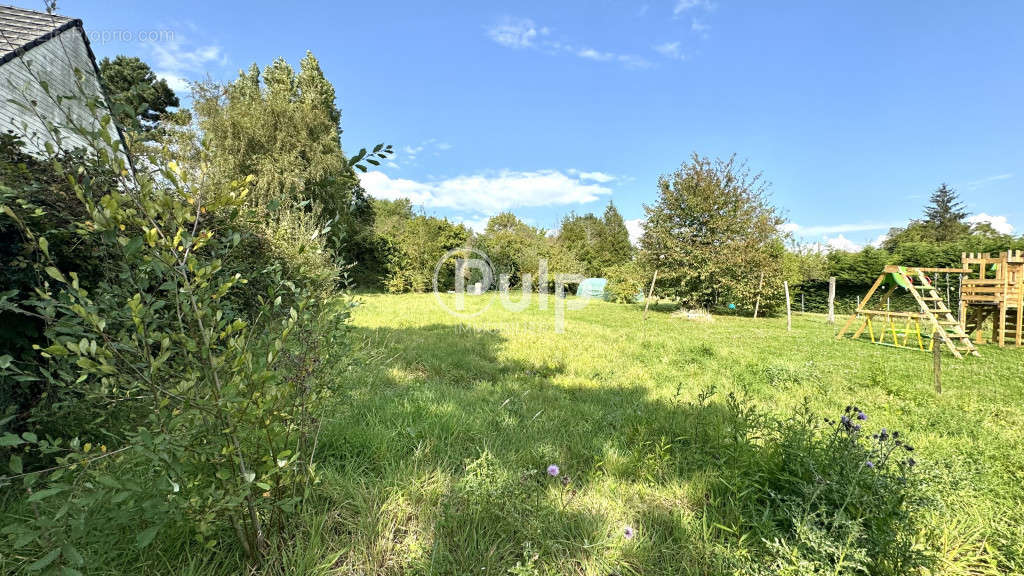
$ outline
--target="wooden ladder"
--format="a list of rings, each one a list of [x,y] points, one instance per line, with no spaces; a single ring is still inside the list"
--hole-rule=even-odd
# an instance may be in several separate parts
[[[931,284],[922,270],[916,270],[918,285],[910,284],[909,290],[917,302],[921,311],[931,323],[933,339],[937,332],[942,341],[956,358],[962,358],[961,352],[979,356],[978,351],[960,323],[952,314],[942,298]],[[920,295],[919,288],[925,292],[925,296]]]

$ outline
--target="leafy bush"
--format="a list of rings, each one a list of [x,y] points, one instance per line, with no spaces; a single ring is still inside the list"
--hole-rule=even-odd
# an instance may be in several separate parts
[[[94,155],[58,153],[46,162],[12,151],[18,140],[5,139],[0,232],[11,241],[3,263],[20,271],[17,279],[3,286],[0,308],[6,316],[33,322],[39,328],[30,352],[0,357],[2,383],[27,382],[36,387],[15,412],[0,417],[0,449],[8,470],[0,485],[7,498],[19,498],[21,511],[1,530],[20,569],[74,571],[83,565],[91,527],[101,523],[110,531],[134,532],[137,547],[146,548],[161,531],[185,531],[204,547],[229,552],[240,549],[256,565],[274,546],[314,480],[318,410],[331,391],[321,384],[321,371],[343,347],[332,345],[348,315],[350,300],[330,294],[339,275],[326,241],[328,227],[315,205],[283,199],[254,206],[248,200],[252,178],[223,179],[211,172],[208,150],[193,138],[194,149],[165,147],[147,161],[152,170],[133,173],[119,142],[103,131],[82,134],[93,142]],[[237,297],[252,278],[259,288]]]
[[[638,261],[629,261],[624,263],[611,266],[604,270],[608,281],[606,288],[606,298],[616,302],[629,303],[636,302],[638,295],[642,298],[647,294],[645,284],[649,283],[649,277],[644,267]]]

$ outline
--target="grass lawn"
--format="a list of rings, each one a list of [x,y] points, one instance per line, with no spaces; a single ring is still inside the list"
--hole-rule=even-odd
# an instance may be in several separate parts
[[[838,418],[849,403],[867,412],[864,433],[898,429],[915,448],[917,491],[926,498],[905,538],[933,574],[1020,573],[1024,565],[1024,351],[983,346],[981,358],[943,358],[943,394],[933,391],[930,354],[833,339],[834,329],[819,316],[796,316],[788,333],[783,318],[716,317],[712,324],[675,318],[665,311],[652,311],[643,327],[640,307],[597,302],[567,314],[564,333],[555,333],[553,306],[510,312],[489,296],[466,299],[481,314],[464,320],[446,313],[431,295],[365,295],[355,312],[352,333],[359,350],[352,364],[336,368],[343,389],[321,433],[318,457],[323,475],[308,529],[310,560],[330,558],[336,574],[693,574],[771,571],[815,572],[814,558],[856,553],[830,550],[803,526],[762,512],[761,500],[771,489],[770,444],[750,422],[796,417],[806,405],[816,423],[826,416]],[[551,463],[561,468],[557,479],[545,473]]]

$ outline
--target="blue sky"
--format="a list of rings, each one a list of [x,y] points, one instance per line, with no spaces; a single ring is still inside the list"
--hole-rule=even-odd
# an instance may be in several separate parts
[[[956,188],[972,213],[993,217],[998,225],[1024,232],[1024,33],[1024,2],[745,2],[726,0],[523,2],[479,2],[279,3],[176,2],[171,4],[61,0],[59,13],[84,19],[98,57],[122,53],[141,56],[176,85],[207,76],[228,81],[253,61],[265,65],[279,55],[295,63],[311,49],[336,87],[343,118],[343,144],[349,153],[383,140],[397,147],[394,163],[364,181],[370,192],[387,197],[409,195],[429,212],[480,226],[490,214],[509,208],[535,225],[553,229],[564,212],[600,212],[610,199],[630,221],[643,217],[643,204],[655,201],[657,176],[675,170],[693,151],[712,156],[738,155],[770,182],[773,200],[783,210],[798,238],[846,247],[871,243],[889,227],[918,216],[929,193],[944,181]],[[16,3],[39,10],[41,0]]]

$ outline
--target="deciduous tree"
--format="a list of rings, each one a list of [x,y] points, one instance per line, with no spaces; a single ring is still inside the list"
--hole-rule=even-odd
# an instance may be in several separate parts
[[[735,158],[713,160],[695,154],[680,169],[658,179],[659,197],[656,203],[645,207],[647,215],[641,244],[650,266],[659,270],[660,293],[678,297],[683,303],[693,306],[710,306],[725,298],[739,306],[753,307],[763,272],[764,278],[762,305],[771,305],[781,288],[784,250],[783,236],[778,227],[784,222],[768,201],[766,186],[760,175],[752,175],[744,163],[737,162]]]

